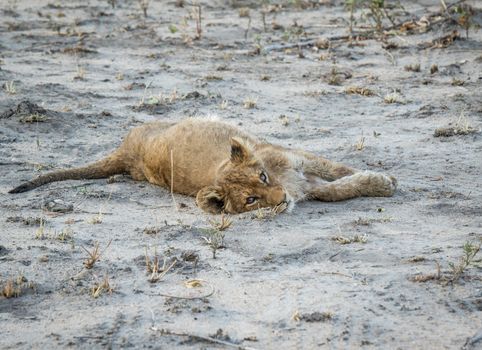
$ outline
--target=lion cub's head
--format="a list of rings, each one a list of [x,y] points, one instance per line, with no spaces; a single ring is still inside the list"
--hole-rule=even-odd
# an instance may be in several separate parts
[[[197,205],[202,209],[208,212],[217,214],[222,212],[231,213],[240,213],[265,207],[275,207],[281,204],[286,203],[289,197],[284,189],[278,181],[273,175],[268,173],[262,161],[257,158],[250,145],[238,138],[232,138],[231,143],[231,154],[230,159],[223,164],[218,171],[215,185],[205,187],[198,192],[196,199]]]

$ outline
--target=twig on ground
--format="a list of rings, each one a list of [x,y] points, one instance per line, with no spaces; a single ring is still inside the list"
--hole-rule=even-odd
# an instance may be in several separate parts
[[[153,331],[158,332],[162,335],[171,335],[189,337],[196,340],[200,341],[209,342],[209,343],[222,345],[234,348],[241,350],[255,350],[254,348],[241,345],[233,343],[223,340],[214,338],[209,336],[205,336],[186,332],[175,331],[163,328],[159,328],[151,325],[150,329]]]
[[[203,299],[211,296],[214,294],[215,290],[214,286],[209,284],[210,287],[210,291],[204,294],[196,296],[178,296],[169,294],[161,293],[157,293],[155,294],[151,293],[147,293],[147,295],[152,296],[160,296],[170,298],[180,299],[187,300]]]

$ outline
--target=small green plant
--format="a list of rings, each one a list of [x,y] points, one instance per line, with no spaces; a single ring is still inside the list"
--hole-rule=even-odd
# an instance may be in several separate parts
[[[475,262],[475,256],[479,253],[481,246],[480,244],[477,245],[471,242],[466,242],[463,247],[463,254],[457,263],[449,262],[449,266],[451,270],[448,281],[450,284],[456,281],[463,275],[467,268]]]
[[[222,248],[225,248],[224,240],[225,236],[224,232],[214,228],[209,228],[211,229],[205,229],[203,230],[206,235],[202,237],[206,244],[208,245],[212,252],[213,259],[216,259],[216,251]]]
[[[475,27],[476,27],[476,25],[473,20],[473,17],[475,13],[474,9],[468,4],[467,4],[463,1],[458,5],[454,7],[453,12],[458,16],[456,19],[457,23],[465,30],[467,40],[469,37],[469,29]]]
[[[202,237],[205,242],[211,250],[213,255],[213,259],[216,259],[216,253],[218,249],[225,248],[224,240],[225,236],[224,231],[231,227],[233,221],[223,213],[219,221],[209,220],[210,225],[212,226],[211,228],[203,229],[202,230],[206,235]]]
[[[457,262],[448,262],[449,270],[447,271],[441,271],[440,263],[437,263],[437,273],[421,274],[415,275],[410,278],[411,281],[420,283],[427,282],[432,280],[437,281],[443,285],[453,284],[459,280],[466,272],[469,267],[480,263],[482,259],[475,259],[481,248],[481,244],[478,244],[466,241],[462,248],[463,252],[462,255]]]
[[[173,24],[170,24],[168,27],[170,32],[173,34],[174,34],[179,31],[177,27]]]
[[[398,9],[402,8],[400,1],[395,1],[391,2],[383,0],[345,0],[345,8],[350,12],[349,23],[349,30],[351,35],[353,32],[353,27],[356,22],[355,13],[357,9],[361,9],[361,14],[360,19],[367,19],[372,22],[373,27],[377,33],[382,34],[384,29],[383,22],[387,18],[393,26],[394,24],[395,26],[394,13],[389,10]]]

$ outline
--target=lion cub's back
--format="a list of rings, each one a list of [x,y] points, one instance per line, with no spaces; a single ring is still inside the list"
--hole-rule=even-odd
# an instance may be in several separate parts
[[[172,149],[174,169],[174,176],[177,180],[177,192],[186,193],[197,190],[214,182],[216,169],[223,160],[228,159],[230,155],[231,141],[231,137],[239,137],[247,139],[251,142],[256,143],[256,139],[236,127],[224,122],[199,118],[191,118],[180,122],[169,128],[162,133],[162,142],[170,154]],[[168,167],[164,167],[165,171],[170,173],[170,159],[166,159],[164,164],[169,163]]]

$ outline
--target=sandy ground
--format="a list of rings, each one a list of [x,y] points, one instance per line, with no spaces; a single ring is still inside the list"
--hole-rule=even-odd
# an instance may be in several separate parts
[[[251,6],[250,18],[241,16],[237,4],[257,4],[249,1],[202,2],[201,40],[196,40],[195,7],[175,7],[175,1],[151,1],[145,19],[136,1],[120,1],[115,10],[105,1],[2,1],[0,12],[0,195],[0,284],[3,295],[9,285],[20,292],[19,297],[0,296],[0,349],[43,348],[168,348],[346,349],[465,349],[482,347],[482,297],[481,266],[476,261],[455,278],[450,262],[459,267],[465,242],[482,242],[482,137],[482,31],[470,30],[468,40],[462,28],[434,16],[428,30],[387,36],[387,40],[333,41],[328,49],[324,44],[283,49],[271,46],[347,35],[349,14],[338,0],[303,9],[291,6],[267,12],[264,32],[260,6]],[[306,149],[362,169],[386,172],[398,177],[399,189],[393,198],[364,198],[338,203],[301,202],[292,213],[269,218],[258,213],[235,216],[215,259],[204,238],[213,232],[209,217],[198,209],[191,197],[175,196],[177,211],[167,190],[121,176],[109,180],[59,182],[16,196],[6,192],[21,181],[50,170],[76,166],[102,157],[117,146],[128,129],[148,120],[178,121],[190,116],[214,114],[274,143]],[[398,23],[440,11],[440,1],[404,1],[406,12],[395,17]],[[155,283],[146,270],[146,250],[151,261],[155,255],[171,269]],[[435,129],[454,125],[469,134],[434,138]],[[92,269],[84,269],[84,262],[97,243],[102,254]],[[461,36],[446,45],[436,45],[435,39],[451,33],[456,28]],[[351,86],[373,90],[373,97],[346,93]],[[477,9],[472,21],[481,24],[481,3],[469,2]],[[358,242],[340,245],[340,236],[350,239],[358,237]],[[104,280],[106,275],[112,290],[97,288]],[[230,343],[220,345],[189,334]],[[245,108],[246,99],[254,100],[256,108]],[[434,63],[439,71],[429,72]]]

